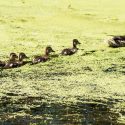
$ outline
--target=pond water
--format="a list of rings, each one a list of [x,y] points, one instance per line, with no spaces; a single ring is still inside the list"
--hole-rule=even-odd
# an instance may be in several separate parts
[[[117,120],[119,116],[117,113],[115,113],[111,112],[109,107],[105,104],[89,103],[79,103],[75,105],[69,105],[63,104],[65,105],[59,104],[48,104],[44,103],[40,106],[29,109],[31,110],[27,112],[26,111],[24,112],[28,114],[23,116],[17,116],[19,115],[12,117],[12,116],[8,118],[9,115],[3,115],[2,111],[0,116],[1,120],[0,121],[0,125],[33,125],[31,124],[38,125],[118,125]],[[6,109],[6,113],[8,112]],[[24,109],[19,109],[22,110]]]

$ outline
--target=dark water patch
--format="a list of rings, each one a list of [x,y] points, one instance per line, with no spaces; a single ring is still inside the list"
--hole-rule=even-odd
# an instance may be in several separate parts
[[[30,107],[35,106],[42,104],[42,105],[45,104],[41,102],[45,99],[46,99],[46,96],[42,97],[25,97],[19,98],[18,96],[12,97],[14,96],[9,97],[11,96],[7,97],[2,97],[0,100],[0,115],[8,113],[14,113],[22,111],[26,112],[30,112],[29,111],[27,108],[28,105]]]
[[[124,61],[125,61],[125,57],[121,57],[118,59],[120,59]]]
[[[108,72],[116,72],[117,70],[115,66],[111,67],[108,68],[103,70],[103,71],[107,73]]]
[[[40,124],[41,119],[39,118],[35,118],[32,116],[29,115],[21,116],[16,115],[18,116],[7,114],[9,115],[0,116],[3,120],[4,119],[4,121],[2,120],[0,120],[0,125],[30,125],[32,122],[32,124],[37,122],[38,123],[39,122]],[[10,117],[9,119],[7,118]]]
[[[18,83],[18,79],[22,79],[29,80],[29,79],[35,81],[36,81],[36,77],[37,79],[37,81],[42,80],[48,80],[53,79],[51,80],[55,79],[53,80],[57,79],[58,76],[65,76],[72,75],[72,73],[68,72],[40,72],[39,70],[35,70],[31,72],[23,72],[9,73],[10,72],[6,73],[8,72],[3,72],[0,76],[0,78],[6,78],[4,77],[9,78],[12,80],[12,81],[16,83],[17,81]],[[7,82],[5,81],[8,79],[2,79],[2,84]],[[50,70],[52,69],[51,67]]]
[[[106,98],[108,101],[107,105],[108,104],[115,104],[119,102],[123,102],[125,100],[121,99],[117,99],[111,98]]]
[[[59,57],[59,54],[54,54],[50,55],[50,57],[55,58]]]
[[[47,97],[36,97],[28,96],[30,97],[21,98],[16,101],[15,104],[21,104],[34,105],[38,105],[42,103],[42,100],[46,98]],[[45,96],[45,95],[44,94],[44,96]]]
[[[73,74],[70,72],[48,72],[50,73],[46,73],[46,77],[59,76],[68,76]]]
[[[11,77],[11,79],[13,79],[15,81],[18,75],[15,73],[17,71],[13,72],[11,71],[14,69],[0,69],[0,78]]]
[[[16,29],[21,29],[23,28],[19,26],[15,26]]]
[[[121,67],[123,68],[124,69],[125,69],[125,65]]]
[[[38,125],[45,125],[43,124],[50,125],[64,125],[68,124],[75,125],[118,125],[117,120],[120,114],[112,112],[107,104],[100,103],[96,103],[92,102],[94,103],[85,103],[69,104],[71,105],[66,104],[62,104],[58,103],[59,104],[50,103],[52,104],[44,103],[39,106],[33,107],[31,105],[30,109],[29,114],[25,114],[24,116],[17,116],[19,115],[13,116],[13,114],[9,114],[9,112],[5,112],[2,116],[2,113],[0,116],[2,125],[18,125],[16,124],[22,125],[29,125],[35,123]]]
[[[0,23],[2,24],[6,24],[6,21],[2,19],[0,19]]]
[[[23,22],[27,22],[27,20],[25,19],[20,19],[19,21]]]
[[[92,68],[89,66],[85,66],[83,67],[79,68],[81,69],[76,69],[72,70],[74,74],[79,74],[80,76],[80,74],[93,73],[93,68]]]
[[[19,96],[19,94],[11,92],[6,93],[7,96]]]
[[[125,75],[125,71],[120,71],[120,73],[123,73],[121,74]]]
[[[91,67],[87,66],[86,67],[82,67],[83,70],[86,71],[93,71]]]
[[[85,13],[84,15],[88,16],[92,16],[95,17],[97,15],[90,13]]]
[[[5,96],[4,96],[0,98],[0,104],[5,103],[9,103],[11,101],[11,97]]]
[[[89,51],[85,51],[81,56],[91,55],[92,54],[98,51],[96,50],[93,50]]]
[[[124,75],[125,73],[125,64],[111,64],[111,66],[103,70],[103,72],[109,73],[108,72],[110,73],[111,72],[116,72],[116,71]]]
[[[102,49],[99,51],[103,52],[106,50]]]

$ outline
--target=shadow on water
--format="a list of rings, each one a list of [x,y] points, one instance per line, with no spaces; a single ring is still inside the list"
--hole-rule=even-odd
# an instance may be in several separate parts
[[[11,105],[10,107],[6,105],[4,110],[0,110],[0,125],[33,125],[31,124],[40,125],[118,125],[117,120],[120,114],[111,112],[111,111],[107,104],[88,103],[81,103],[69,105],[63,104],[51,104],[43,103],[42,105],[34,107],[30,107],[29,111],[24,110],[26,109],[20,108],[19,111],[17,107],[15,111],[14,108],[16,107]],[[12,114],[11,118],[9,115],[13,113],[20,112],[21,110],[26,113],[24,114],[26,115],[17,115],[13,116]],[[8,109],[6,109],[6,107],[10,108]],[[18,105],[20,104],[16,104],[14,105]]]

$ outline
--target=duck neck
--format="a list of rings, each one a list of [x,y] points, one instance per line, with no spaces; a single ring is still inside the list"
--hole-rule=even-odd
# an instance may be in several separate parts
[[[46,48],[45,52],[45,56],[49,56],[49,52]]]
[[[23,60],[22,56],[19,56],[19,61],[23,61]]]
[[[10,61],[15,61],[17,59],[14,58],[10,58]]]
[[[10,59],[10,61],[15,61],[17,59],[11,56]]]
[[[73,44],[73,48],[77,48],[76,44],[74,42]]]

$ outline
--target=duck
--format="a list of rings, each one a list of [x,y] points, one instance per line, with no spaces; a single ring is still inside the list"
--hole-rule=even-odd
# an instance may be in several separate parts
[[[67,48],[62,50],[61,54],[64,55],[72,55],[77,52],[78,48],[77,47],[78,44],[82,44],[77,40],[79,39],[73,39],[73,47],[71,48]]]
[[[23,61],[23,60],[28,58],[25,53],[21,52],[20,54],[19,52],[19,57],[18,64],[23,65],[27,63],[27,61]]]
[[[10,59],[7,61],[10,62],[16,61],[16,60],[18,57],[16,53],[12,52],[11,54],[10,52]]]
[[[5,66],[3,67],[3,69],[8,69],[8,68],[16,68],[21,66],[24,65],[26,63],[23,61],[25,58],[28,58],[25,53],[24,53],[23,52],[19,53],[19,57],[17,56],[16,59],[15,56],[12,54],[13,60],[9,61],[5,64]],[[18,57],[18,60],[16,60],[17,57]],[[14,59],[15,58],[15,59]]]
[[[10,53],[9,57],[10,55],[9,60],[5,61],[0,61],[0,67],[3,67],[7,64],[5,63],[9,63],[15,61],[18,57],[16,53],[12,52],[13,53]]]
[[[109,47],[117,48],[120,47],[125,47],[125,36],[114,36],[109,39],[105,41],[108,43]]]
[[[33,59],[31,64],[36,64],[42,62],[47,62],[45,61],[49,60],[49,54],[52,52],[56,52],[51,48],[53,47],[47,46],[45,50],[45,54],[42,56],[35,56],[34,59]]]

